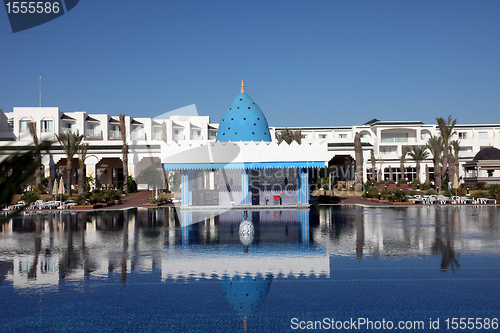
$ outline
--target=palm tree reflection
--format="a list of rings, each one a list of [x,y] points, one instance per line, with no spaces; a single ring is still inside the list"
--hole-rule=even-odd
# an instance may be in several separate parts
[[[441,210],[436,214],[435,239],[431,247],[431,253],[434,255],[441,255],[442,257],[440,266],[440,270],[444,272],[450,269],[454,273],[456,269],[461,267],[456,256],[458,255],[455,250],[454,245],[455,223],[459,221],[459,216],[457,211],[453,214],[449,214],[449,211]]]

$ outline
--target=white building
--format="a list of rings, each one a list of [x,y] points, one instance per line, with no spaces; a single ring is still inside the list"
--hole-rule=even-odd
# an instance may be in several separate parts
[[[32,145],[32,139],[27,126],[28,122],[36,122],[39,140],[50,140],[55,142],[49,154],[43,154],[42,161],[46,176],[65,176],[66,156],[57,142],[56,134],[63,132],[71,132],[83,135],[83,142],[89,144],[88,157],[85,162],[85,174],[95,176],[98,184],[112,184],[118,187],[123,183],[122,156],[122,142],[120,134],[118,117],[105,114],[89,114],[83,111],[69,112],[62,112],[56,107],[15,107],[12,112],[0,112],[0,157],[3,158],[22,147]],[[354,157],[354,137],[356,132],[360,133],[364,149],[363,158],[365,180],[371,178],[370,150],[374,150],[377,172],[382,164],[384,181],[389,178],[389,167],[393,168],[393,180],[397,181],[401,176],[399,162],[403,146],[425,145],[430,135],[440,135],[437,125],[423,123],[419,121],[380,121],[376,119],[359,126],[323,127],[300,127],[288,128],[294,130],[301,129],[303,143],[327,143],[327,163],[339,165],[352,165]],[[139,118],[126,117],[127,134],[126,138],[129,147],[128,166],[129,175],[136,177],[149,165],[161,165],[161,146],[173,144],[203,143],[216,140],[218,124],[210,123],[209,116],[190,116],[176,115],[165,119]],[[500,147],[500,124],[492,124],[464,125],[460,124],[455,127],[457,133],[452,139],[459,139],[461,143],[459,175],[465,178],[463,163],[471,160],[480,149],[490,146]],[[415,177],[415,162],[408,157],[405,163],[405,176],[411,180]],[[425,165],[429,167],[432,175],[433,166],[431,156],[422,163],[420,179],[425,179]],[[75,155],[73,168],[75,172],[71,183],[76,185],[79,166]],[[352,167],[348,172],[344,170],[338,179],[353,179]],[[270,127],[271,136],[274,140],[274,133],[284,127]],[[145,188],[146,184],[139,184],[139,188]],[[488,177],[485,173],[480,177]]]

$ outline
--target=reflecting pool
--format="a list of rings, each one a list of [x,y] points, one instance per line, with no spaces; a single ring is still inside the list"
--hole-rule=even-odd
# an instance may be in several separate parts
[[[427,332],[445,331],[449,329],[492,332],[497,330],[500,317],[500,208],[493,206],[453,206],[390,208],[370,208],[339,206],[314,206],[309,210],[228,211],[217,214],[202,211],[177,213],[169,208],[98,212],[58,212],[21,216],[0,227],[0,288],[1,332],[293,332],[303,329],[311,332],[355,330],[364,332],[400,330]]]

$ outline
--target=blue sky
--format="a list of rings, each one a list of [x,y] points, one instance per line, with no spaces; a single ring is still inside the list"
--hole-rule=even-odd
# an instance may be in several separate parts
[[[154,117],[162,113],[191,104],[196,104],[199,114],[211,116],[211,122],[217,122],[239,91],[240,79],[245,79],[246,91],[265,113],[270,126],[320,126],[359,125],[373,118],[384,120],[420,120],[426,123],[435,123],[435,117],[452,115],[460,123],[500,123],[500,2],[496,1],[261,1],[82,0],[74,9],[57,19],[35,28],[12,34],[5,9],[0,9],[0,108],[7,112],[16,106],[38,106],[38,75],[42,71],[42,106],[58,106],[63,111],[86,111],[90,113],[126,114],[135,117]]]

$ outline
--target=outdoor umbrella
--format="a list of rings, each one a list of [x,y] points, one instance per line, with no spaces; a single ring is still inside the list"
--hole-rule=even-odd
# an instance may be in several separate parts
[[[53,188],[52,193],[53,196],[57,197],[58,191],[58,181],[59,180],[55,179]]]
[[[61,176],[59,183],[59,184],[58,194],[62,194],[60,195],[64,194],[64,184],[63,179]],[[62,199],[62,196],[61,197]]]

